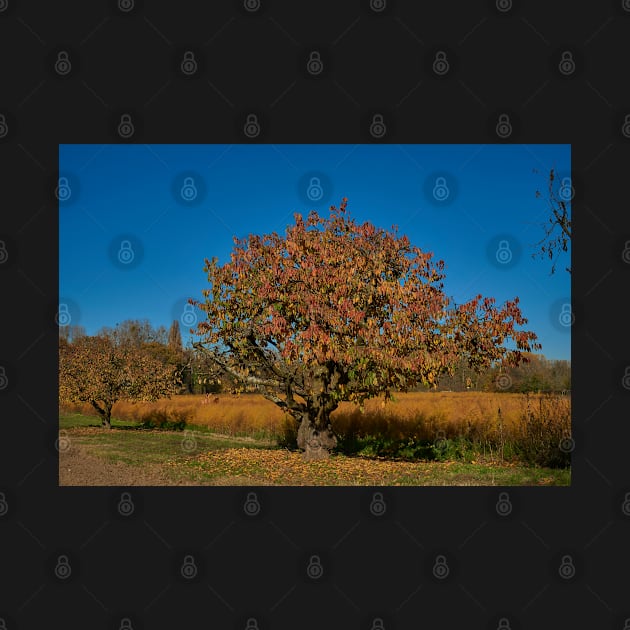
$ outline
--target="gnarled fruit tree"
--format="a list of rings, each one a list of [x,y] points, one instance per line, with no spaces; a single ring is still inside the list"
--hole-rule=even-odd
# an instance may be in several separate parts
[[[497,362],[514,366],[527,359],[522,353],[539,347],[534,333],[515,329],[527,321],[521,314],[517,298],[497,307],[494,299],[477,296],[465,304],[454,305],[443,291],[443,261],[433,261],[433,255],[411,245],[408,238],[367,223],[359,224],[347,214],[345,198],[339,208],[331,206],[329,219],[311,211],[306,221],[297,213],[284,238],[275,233],[236,239],[230,262],[220,266],[216,257],[204,262],[211,288],[203,291],[204,301],[188,300],[207,313],[207,319],[198,324],[196,348],[209,354],[218,370],[229,374],[243,385],[256,385],[262,395],[296,418],[298,443],[306,460],[326,458],[337,444],[329,416],[342,400],[362,404],[366,399],[383,394],[389,399],[391,390],[404,391],[419,384],[436,385],[441,374],[450,373],[463,355],[471,366],[480,371]]]
[[[94,336],[83,336],[70,343],[60,337],[59,345],[59,402],[86,402],[91,404],[98,413],[105,428],[111,429],[111,413],[113,405],[119,400],[142,401],[153,401],[163,397],[169,397],[176,392],[181,381],[176,367],[163,364],[139,347],[119,343],[110,336],[103,334]]]

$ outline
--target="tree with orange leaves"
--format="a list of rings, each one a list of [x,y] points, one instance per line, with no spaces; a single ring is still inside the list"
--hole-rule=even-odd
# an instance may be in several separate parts
[[[518,297],[497,308],[494,299],[478,296],[456,307],[443,291],[444,261],[433,261],[433,255],[411,245],[407,236],[398,236],[395,225],[388,232],[367,222],[360,225],[348,214],[346,198],[338,208],[331,206],[329,219],[311,211],[306,220],[295,213],[295,224],[287,227],[285,238],[275,233],[236,239],[230,262],[220,266],[216,257],[204,262],[211,288],[203,291],[204,301],[189,300],[208,314],[194,332],[202,339],[193,345],[210,356],[218,372],[228,373],[240,383],[257,385],[260,393],[296,419],[298,442],[306,460],[326,458],[337,443],[329,416],[343,400],[362,405],[366,399],[383,394],[388,400],[391,391],[404,391],[418,384],[436,385],[441,374],[450,373],[463,355],[478,372],[498,362],[515,366],[526,359],[522,353],[540,347],[533,332],[516,330],[528,321],[520,313]]]

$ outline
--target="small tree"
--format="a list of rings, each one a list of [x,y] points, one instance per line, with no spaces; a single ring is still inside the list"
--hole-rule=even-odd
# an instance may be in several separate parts
[[[554,169],[550,169],[548,191],[548,200],[550,208],[550,215],[546,224],[544,224],[545,236],[535,246],[541,248],[531,256],[534,257],[549,258],[552,262],[551,274],[555,273],[557,258],[560,252],[567,252],[571,239],[571,225],[570,206],[573,193],[570,185],[567,187],[563,182],[557,192],[554,186],[555,176]],[[540,191],[536,191],[536,198],[542,197]],[[572,268],[566,267],[566,271],[570,274]],[[569,194],[565,191],[568,188]]]
[[[124,399],[134,401],[152,401],[162,397],[168,397],[176,392],[179,381],[176,367],[167,365],[152,357],[145,351],[134,346],[119,345],[108,335],[84,336],[71,343],[60,342],[59,351],[59,397],[61,402],[89,402],[101,417],[102,425],[106,428],[111,429],[111,411],[115,402]]]
[[[347,215],[345,198],[338,210],[332,205],[330,219],[321,218],[312,210],[306,222],[296,213],[295,225],[287,227],[285,239],[275,233],[236,240],[230,262],[220,267],[215,257],[204,266],[212,288],[203,291],[205,302],[189,301],[207,312],[207,320],[200,323],[195,333],[203,338],[194,346],[210,356],[217,370],[231,375],[242,384],[257,385],[262,395],[296,418],[298,442],[307,459],[326,458],[337,443],[329,417],[343,399],[362,405],[364,400],[383,393],[388,399],[392,390],[405,390],[418,384],[436,385],[441,374],[448,373],[462,356],[472,368],[481,371],[500,359],[513,366],[524,360],[521,351],[540,347],[533,332],[516,331],[516,326],[527,322],[518,309],[518,297],[498,308],[494,299],[479,296],[455,308],[442,290],[443,261],[432,262],[432,255],[410,245],[408,237],[378,229],[368,222],[359,225]],[[502,344],[510,338],[516,346],[509,350]]]
[[[72,342],[78,339],[78,338],[86,335],[85,327],[78,325],[71,324],[66,326],[59,326],[59,337],[64,339],[68,342]]]
[[[183,349],[181,334],[179,323],[177,320],[173,320],[170,328],[168,334],[168,345],[173,351],[181,353]]]

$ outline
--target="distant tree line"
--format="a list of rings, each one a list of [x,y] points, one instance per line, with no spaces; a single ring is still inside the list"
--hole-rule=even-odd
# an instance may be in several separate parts
[[[468,367],[467,362],[462,360],[456,367],[453,375],[444,375],[440,378],[437,391],[479,391],[521,393],[532,392],[562,392],[571,390],[571,365],[569,360],[548,360],[542,354],[523,353],[529,361],[516,367],[492,367],[482,374],[478,374]]]
[[[192,347],[183,347],[179,323],[175,319],[168,330],[163,326],[155,328],[146,320],[127,320],[113,327],[103,327],[97,332],[97,336],[106,336],[114,340],[117,345],[132,348],[146,353],[165,367],[175,367],[180,379],[179,394],[199,394],[239,391],[239,385],[227,375],[217,377],[216,367],[206,355],[198,353]],[[492,367],[481,375],[475,372],[464,359],[456,366],[453,375],[442,375],[435,391],[476,391],[524,393],[529,392],[561,392],[571,390],[571,366],[568,360],[548,360],[542,354],[524,353],[528,361],[516,367]],[[86,335],[84,327],[75,325],[60,327],[60,343],[70,343]],[[417,387],[416,391],[425,391],[427,387]]]

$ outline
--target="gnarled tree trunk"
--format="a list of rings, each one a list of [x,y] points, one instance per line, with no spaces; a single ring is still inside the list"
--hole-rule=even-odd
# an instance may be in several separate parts
[[[97,401],[92,400],[91,403],[98,413],[101,418],[101,422],[103,427],[107,429],[111,429],[111,412],[113,404],[110,402],[106,402],[103,406],[99,405]]]
[[[337,439],[333,432],[330,420],[330,413],[336,408],[336,404],[330,402],[320,403],[315,405],[309,405],[302,415],[298,429],[297,440],[298,447],[304,451],[303,457],[304,461],[314,461],[328,458],[337,444]]]

